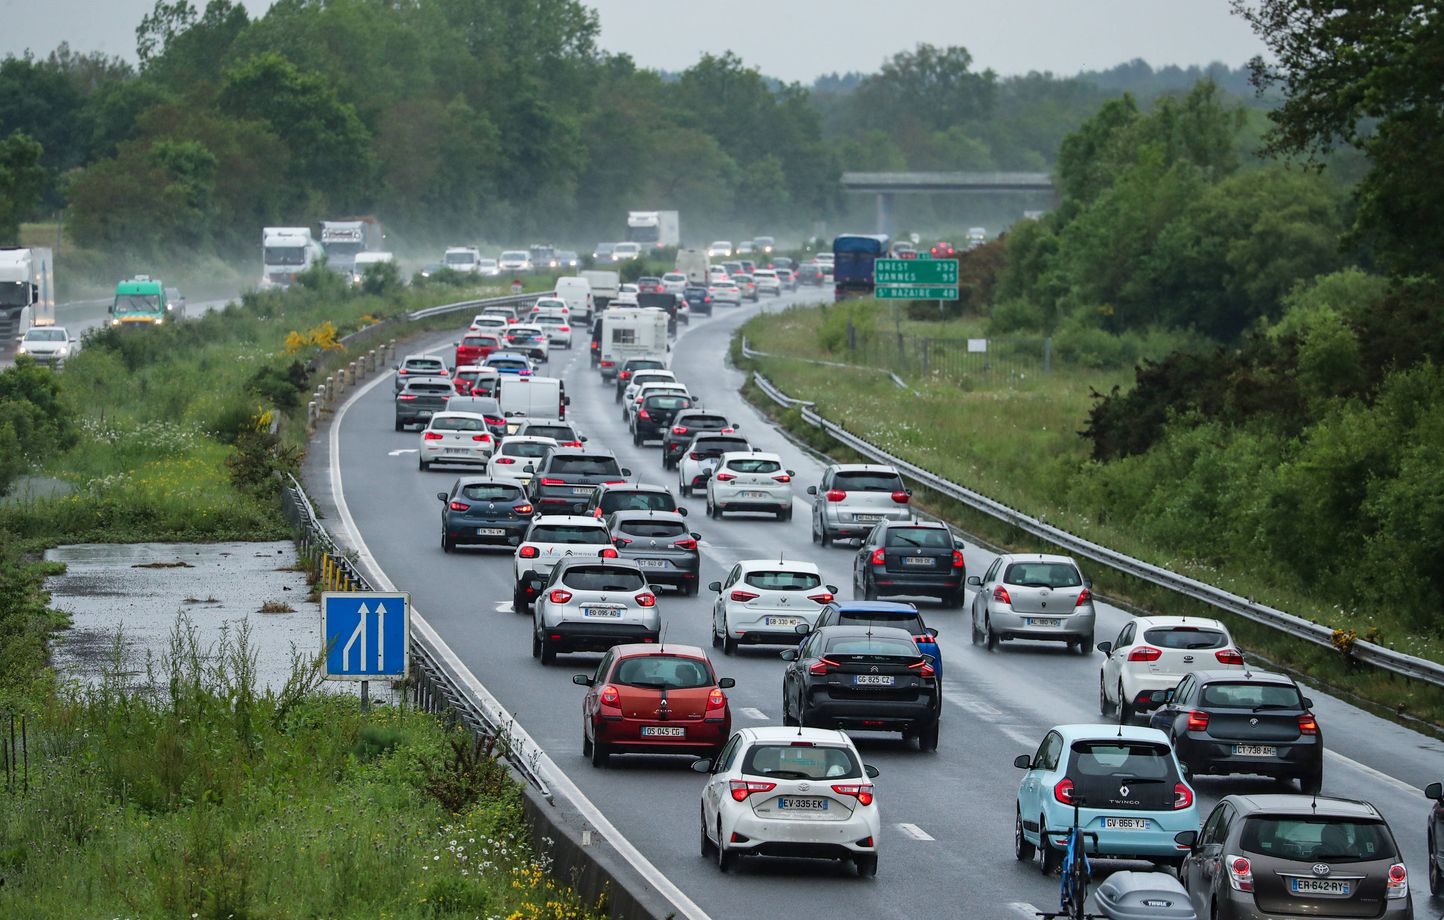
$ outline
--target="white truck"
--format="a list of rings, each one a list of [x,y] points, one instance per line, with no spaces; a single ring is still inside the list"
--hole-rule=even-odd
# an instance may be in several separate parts
[[[617,298],[620,288],[620,276],[618,272],[607,270],[586,270],[579,272],[579,276],[587,281],[593,296],[593,310],[600,312],[606,310],[610,302]]]
[[[683,249],[678,252],[676,260],[676,271],[686,275],[688,283],[707,285],[710,280],[710,261],[706,249]]]
[[[563,381],[557,378],[503,374],[498,377],[498,401],[504,417],[511,419],[525,418],[529,419],[562,420],[566,418],[566,407],[569,402]]]
[[[325,250],[318,241],[314,239],[309,227],[263,227],[263,272],[260,285],[261,289],[276,288],[287,288],[294,280],[296,275],[321,263],[325,256]]]
[[[628,214],[626,240],[640,244],[644,248],[658,248],[675,247],[680,245],[680,233],[679,216],[677,211],[630,211]]]
[[[446,248],[443,259],[443,267],[456,272],[478,274],[482,272],[482,259],[479,248],[472,246],[453,246]]]
[[[669,316],[665,311],[651,308],[620,307],[611,309],[603,315],[599,367],[603,380],[612,380],[624,362],[630,358],[651,357],[667,360],[670,347],[668,336]]]
[[[49,326],[55,324],[55,292],[53,254],[51,248],[0,249],[0,344],[22,339],[31,326]]]
[[[378,252],[383,250],[385,236],[379,221],[372,217],[359,217],[321,222],[320,241],[325,250],[330,268],[340,274],[348,276],[355,274],[354,262],[357,255],[363,252]]]

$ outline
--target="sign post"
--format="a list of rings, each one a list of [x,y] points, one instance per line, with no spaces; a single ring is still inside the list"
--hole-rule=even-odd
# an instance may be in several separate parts
[[[400,681],[409,674],[409,594],[392,592],[325,592],[322,596],[322,633],[324,645],[323,678],[333,680],[357,680],[361,682],[361,698],[363,711],[369,707],[368,686],[370,680]]]
[[[890,259],[878,258],[874,264],[875,296],[880,299],[929,300],[959,300],[958,263],[952,259]]]

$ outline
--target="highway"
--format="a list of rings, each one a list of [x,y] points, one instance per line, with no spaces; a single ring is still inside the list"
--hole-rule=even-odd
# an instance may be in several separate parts
[[[93,300],[75,301],[56,304],[56,325],[66,328],[72,339],[80,339],[86,331],[103,326],[107,319],[111,298]],[[187,317],[195,317],[214,309],[222,308],[228,303],[235,299],[237,295],[224,298],[187,303]],[[0,342],[0,367],[8,367],[14,364],[16,342]]]
[[[529,618],[512,613],[510,550],[442,553],[436,492],[449,485],[457,471],[417,471],[417,433],[392,431],[392,391],[388,374],[350,400],[336,416],[340,483],[329,482],[326,437],[318,437],[308,468],[311,489],[325,506],[342,495],[357,532],[340,536],[364,548],[475,674],[511,711],[611,822],[688,896],[713,917],[777,916],[786,905],[824,916],[911,918],[930,911],[960,917],[1018,917],[1057,904],[1058,881],[1012,859],[1013,802],[1019,776],[1013,756],[1032,752],[1050,724],[1097,721],[1098,655],[1076,658],[1059,646],[1006,643],[994,654],[970,643],[966,614],[920,602],[930,626],[938,627],[945,666],[945,705],[939,751],[926,755],[892,737],[857,735],[865,759],[879,768],[878,799],[884,826],[877,879],[861,880],[840,864],[748,859],[729,876],[698,855],[698,796],[703,780],[688,769],[688,758],[616,757],[608,770],[593,769],[581,755],[580,689],[570,675],[593,670],[596,655],[563,656],[547,668],[530,658]],[[815,560],[842,597],[850,597],[852,545],[822,548],[810,543],[806,487],[817,482],[823,464],[790,443],[737,395],[742,375],[724,365],[730,334],[757,307],[749,306],[683,327],[671,364],[707,408],[728,413],[758,448],[779,452],[794,471],[795,515],[790,523],[744,516],[709,521],[701,498],[683,500],[704,540],[702,584],[718,578],[737,559],[779,556]],[[1311,690],[1328,753],[1324,793],[1369,799],[1388,817],[1408,862],[1417,917],[1438,917],[1444,902],[1429,899],[1426,876],[1423,785],[1444,777],[1444,744]],[[779,724],[782,663],[775,648],[745,649],[730,659],[709,646],[711,592],[694,599],[666,593],[660,601],[668,640],[707,647],[721,675],[738,680],[730,698],[736,726]],[[566,379],[572,417],[595,444],[609,446],[640,480],[675,487],[675,473],[663,473],[656,446],[633,447],[608,387],[600,386],[580,335],[574,351],[554,351],[547,373]],[[1196,782],[1202,816],[1222,794],[1277,789],[1265,780],[1203,778]],[[1100,604],[1097,639],[1113,639],[1129,615]],[[970,545],[966,557],[969,573],[981,574],[992,554]],[[452,333],[399,350],[449,350]],[[1090,572],[1102,593],[1109,591],[1107,572]],[[800,302],[807,293],[785,297],[779,303]]]

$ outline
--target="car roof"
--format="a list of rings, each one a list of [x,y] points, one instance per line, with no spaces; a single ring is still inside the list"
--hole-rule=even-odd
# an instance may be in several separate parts
[[[432,420],[439,418],[464,418],[476,420],[484,423],[486,419],[482,415],[461,410],[454,410],[444,409],[433,414]]]
[[[493,485],[504,486],[521,490],[522,486],[514,480],[502,479],[486,476],[461,476],[457,480],[453,488],[461,488],[476,485]]]
[[[890,602],[882,601],[834,601],[831,605],[841,613],[919,613],[918,607],[911,603]]]
[[[835,472],[857,472],[888,473],[900,475],[899,471],[893,466],[882,464],[834,464],[831,469]]]
[[[1189,626],[1203,628],[1212,628],[1228,633],[1227,627],[1219,620],[1189,616],[1141,616],[1132,618],[1134,622],[1143,628]]]
[[[543,515],[533,519],[533,524],[566,525],[596,527],[605,527],[605,523],[591,516],[575,515]]]
[[[750,450],[748,451],[730,451],[724,452],[720,458],[724,463],[735,458],[768,459],[780,462],[781,458],[778,454],[756,450]]]
[[[650,483],[632,482],[623,483],[603,484],[597,490],[605,492],[637,492],[668,493],[667,487]]]
[[[762,726],[739,729],[737,733],[747,740],[764,743],[806,741],[842,746],[852,749],[856,749],[852,741],[843,731],[815,728],[799,728],[780,726]]]
[[[611,513],[610,518],[620,523],[641,520],[658,520],[675,523],[686,524],[685,519],[680,513],[675,511],[640,509],[620,509]]]
[[[613,556],[609,557],[598,555],[573,555],[563,557],[557,564],[558,568],[575,567],[579,565],[599,565],[611,568],[621,568],[640,572],[640,565],[637,561]]]
[[[882,527],[890,529],[938,529],[950,531],[950,527],[942,522],[921,520],[880,521]]]
[[[1022,553],[1018,554],[1004,554],[1001,558],[1005,563],[1022,562],[1038,562],[1068,564],[1076,566],[1076,562],[1069,556],[1054,554],[1031,554]]]
[[[503,447],[508,443],[542,443],[555,446],[557,443],[555,439],[548,436],[518,434],[506,436],[502,438],[500,443]]]
[[[523,432],[530,427],[566,427],[574,431],[576,430],[574,425],[570,420],[556,419],[534,418],[521,418],[519,431]]]
[[[549,452],[549,457],[604,457],[610,459],[617,459],[611,450],[604,448],[560,446]],[[549,424],[546,420],[538,420],[538,424]],[[551,424],[570,424],[565,422],[552,422]]]
[[[1262,813],[1311,816],[1321,814],[1330,817],[1350,817],[1383,820],[1381,813],[1370,802],[1335,797],[1280,793],[1267,794],[1236,794],[1227,796],[1223,801],[1231,801],[1245,815]]]
[[[408,388],[414,385],[445,385],[449,387],[455,386],[449,377],[438,375],[430,374],[424,375],[410,376],[406,378],[403,388]]]
[[[696,658],[710,661],[705,651],[697,646],[668,643],[664,645],[653,643],[644,644],[640,643],[633,643],[614,646],[612,650],[620,657],[648,657],[664,655]]]
[[[1168,746],[1169,742],[1167,735],[1159,729],[1132,725],[1120,725],[1116,723],[1076,723],[1052,726],[1051,730],[1059,732],[1066,743],[1082,740],[1098,740],[1102,741],[1118,739],[1156,742]]]
[[[764,569],[788,572],[802,572],[816,574],[820,574],[819,566],[809,561],[803,561],[767,558],[769,559],[759,559],[741,560],[736,564],[746,571]]]
[[[445,363],[441,357],[433,355],[418,353],[413,353],[405,356],[402,360],[403,364],[415,361],[424,361],[428,362]]]
[[[1297,686],[1292,678],[1284,674],[1251,669],[1247,671],[1214,669],[1195,671],[1191,673],[1201,683],[1224,681],[1231,683],[1253,683]]]

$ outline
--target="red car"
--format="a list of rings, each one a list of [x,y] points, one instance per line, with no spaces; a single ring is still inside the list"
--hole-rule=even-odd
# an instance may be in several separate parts
[[[736,685],[732,678],[717,678],[708,657],[701,648],[668,643],[664,646],[653,644],[616,645],[605,654],[595,673],[574,675],[573,682],[589,688],[582,705],[584,727],[583,751],[595,767],[605,766],[613,753],[684,754],[714,758],[730,737],[730,708],[724,690]]]
[[[665,293],[665,288],[662,279],[657,277],[644,276],[638,279],[637,284],[639,294],[646,293]]]
[[[940,241],[931,247],[931,253],[934,258],[949,258],[956,256],[956,250],[954,245],[946,241]]]
[[[458,367],[479,365],[493,352],[500,349],[501,345],[499,339],[496,335],[487,333],[472,333],[468,332],[456,346],[454,365]]]

